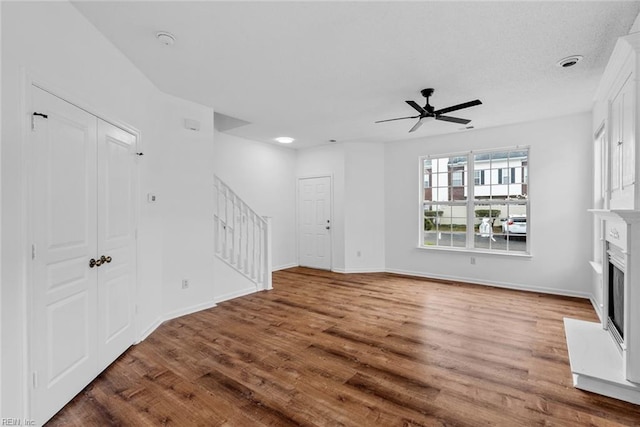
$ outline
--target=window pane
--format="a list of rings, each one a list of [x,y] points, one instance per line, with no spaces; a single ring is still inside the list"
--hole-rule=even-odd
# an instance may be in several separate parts
[[[432,169],[431,160],[427,159],[423,161],[423,174],[424,188],[429,188],[431,185],[431,179]]]
[[[432,205],[430,204],[425,206],[424,213],[424,245],[429,246],[466,247],[466,207],[462,205]]]
[[[490,153],[481,153],[474,155],[473,159],[474,179],[474,194],[476,200],[489,199],[521,199],[526,198],[527,194],[528,166],[528,150],[514,150],[512,151],[502,151]],[[481,180],[484,176],[484,182]]]

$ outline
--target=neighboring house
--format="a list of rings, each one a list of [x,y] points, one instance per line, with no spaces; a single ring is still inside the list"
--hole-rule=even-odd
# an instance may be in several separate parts
[[[523,198],[527,197],[528,181],[528,158],[525,153],[504,152],[497,155],[476,155],[474,163],[474,195],[476,199],[500,199]],[[468,193],[466,185],[468,174],[467,159],[463,157],[452,157],[425,161],[424,170],[424,200],[442,201],[463,200],[467,198]]]

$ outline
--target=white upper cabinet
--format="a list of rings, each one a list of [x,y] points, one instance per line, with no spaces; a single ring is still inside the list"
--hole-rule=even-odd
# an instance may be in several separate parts
[[[639,69],[640,34],[633,34],[619,39],[605,71],[597,92],[594,109],[594,128],[599,129],[604,122],[606,133],[607,155],[596,156],[596,170],[608,171],[605,178],[604,209],[640,209],[640,199],[635,181],[639,162],[637,158],[639,150],[636,149],[638,112],[636,108],[639,86],[636,81]]]

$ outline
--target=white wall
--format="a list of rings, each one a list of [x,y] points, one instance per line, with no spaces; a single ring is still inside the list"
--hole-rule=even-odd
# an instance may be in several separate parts
[[[385,270],[385,198],[384,187],[385,183],[384,162],[385,145],[381,143],[344,143],[345,163],[344,195],[345,251],[345,272],[372,272]]]
[[[215,305],[214,290],[214,276],[212,262],[214,255],[214,229],[213,225],[214,199],[213,195],[214,139],[213,109],[167,95],[161,117],[165,128],[164,140],[157,150],[158,160],[162,174],[156,177],[157,193],[157,202],[162,220],[162,263],[153,267],[162,269],[162,281],[163,311],[166,317],[173,317]],[[199,132],[184,128],[184,118],[197,120],[200,124]],[[189,280],[188,288],[182,289],[182,280]]]
[[[344,144],[332,144],[297,151],[296,178],[301,178],[319,176],[332,176],[332,190],[333,194],[332,203],[331,252],[332,263],[331,268],[335,271],[345,271],[345,159]]]
[[[588,297],[590,293],[591,274],[589,269],[591,217],[587,210],[590,206],[592,157],[591,114],[586,113],[547,120],[406,141],[398,141],[386,144],[385,156],[386,254],[386,270],[395,272],[452,279]],[[419,175],[418,158],[422,155],[507,147],[517,145],[530,145],[530,217],[528,223],[530,230],[531,258],[522,258],[418,249]],[[476,257],[476,265],[471,265],[470,256]]]
[[[26,127],[30,113],[27,109],[25,75],[33,76],[53,90],[101,116],[118,120],[139,130],[142,136],[140,149],[145,153],[139,162],[140,190],[138,248],[138,314],[136,319],[139,337],[148,332],[166,315],[184,312],[195,304],[207,304],[213,302],[212,226],[205,222],[211,219],[213,193],[210,189],[213,172],[213,113],[211,109],[177,99],[160,92],[68,2],[2,2],[2,143],[1,147],[2,173],[2,299],[1,303],[2,371],[2,417],[21,417],[26,416],[26,302],[28,259],[25,148],[28,137]],[[202,131],[196,135],[182,128],[183,117],[196,118],[202,121]],[[177,291],[176,286],[183,277],[192,280],[190,289]],[[157,193],[158,203],[147,204],[145,195],[150,192]]]
[[[254,210],[260,215],[272,217],[272,265],[275,270],[291,267],[297,265],[295,214],[295,170],[296,154],[293,149],[257,142],[220,132],[215,133],[215,173],[223,181]],[[232,273],[223,261],[215,259],[215,273],[216,279],[215,294],[218,301],[245,294],[255,288],[250,281]]]

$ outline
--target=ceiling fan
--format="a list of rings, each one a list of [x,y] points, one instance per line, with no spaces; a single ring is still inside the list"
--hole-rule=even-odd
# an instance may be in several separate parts
[[[384,120],[376,121],[376,123],[407,119],[419,118],[418,122],[408,131],[410,132],[414,132],[423,124],[422,119],[429,117],[433,117],[437,120],[446,121],[461,124],[468,124],[471,120],[442,115],[450,112],[482,104],[481,100],[475,100],[441,109],[435,110],[429,103],[429,98],[434,92],[433,88],[422,89],[421,93],[426,99],[426,103],[424,107],[422,107],[412,100],[407,100],[406,103],[408,104],[420,113],[419,115]]]

